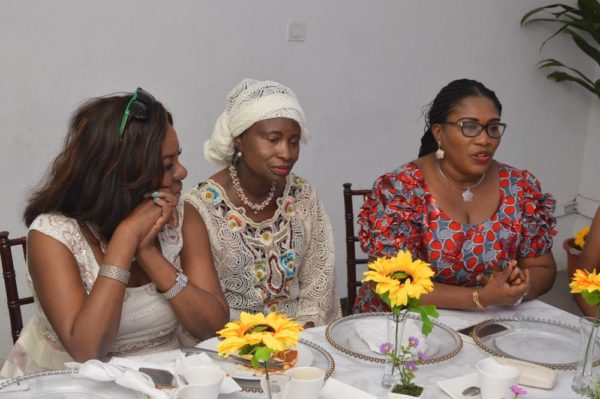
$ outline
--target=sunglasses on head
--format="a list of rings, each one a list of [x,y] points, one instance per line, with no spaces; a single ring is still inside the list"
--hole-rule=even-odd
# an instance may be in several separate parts
[[[131,117],[140,120],[145,120],[149,118],[150,107],[156,103],[156,99],[149,93],[141,88],[137,88],[137,89],[128,103],[125,109],[119,128],[120,137],[122,138],[128,121]]]

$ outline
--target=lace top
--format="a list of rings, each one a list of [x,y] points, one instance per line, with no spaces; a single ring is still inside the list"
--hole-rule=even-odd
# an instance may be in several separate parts
[[[178,346],[176,331],[180,324],[169,303],[157,289],[153,282],[143,286],[126,288],[118,333],[111,349],[111,355],[125,356],[142,352],[174,348]],[[50,369],[63,368],[64,361],[73,361],[60,342],[42,309],[37,298],[28,272],[27,278],[35,299],[36,313],[24,329],[8,357],[0,375],[7,377]],[[55,239],[65,245],[73,255],[77,263],[85,291],[89,294],[95,282],[99,268],[91,248],[85,239],[76,220],[57,214],[42,214],[37,217],[30,226],[30,230],[37,230]],[[163,256],[177,268],[181,268],[179,258],[182,245],[181,224],[176,228],[166,227],[158,236]],[[182,221],[183,208],[182,203],[177,207]]]
[[[472,286],[477,284],[476,276],[481,273],[490,273],[493,262],[503,265],[510,259],[536,257],[544,254],[552,248],[555,222],[553,215],[555,202],[551,195],[542,193],[539,182],[530,172],[519,170],[505,164],[498,163],[499,172],[500,200],[496,213],[479,224],[463,224],[452,220],[440,209],[432,196],[420,170],[415,163],[408,163],[378,178],[360,211],[358,222],[361,227],[359,236],[362,249],[373,257],[394,255],[401,249],[409,250],[412,254],[430,263],[435,272],[434,281],[456,285]],[[359,292],[364,296],[369,296],[366,289]]]
[[[327,324],[340,316],[340,308],[334,288],[335,272],[333,238],[329,219],[315,189],[305,179],[289,174],[283,196],[277,199],[278,207],[273,217],[258,224],[247,217],[244,208],[235,207],[227,197],[223,188],[211,179],[201,183],[185,195],[185,201],[191,204],[204,220],[209,236],[215,264],[224,293],[230,307],[231,320],[237,319],[241,311],[254,313],[259,312],[280,311],[302,322],[312,321],[317,325]]]

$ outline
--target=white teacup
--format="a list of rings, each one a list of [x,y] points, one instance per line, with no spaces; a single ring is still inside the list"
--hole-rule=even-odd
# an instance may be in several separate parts
[[[288,390],[287,399],[317,399],[322,388],[323,387],[325,374],[324,370],[317,367],[296,367],[288,370],[283,374],[290,376],[291,378],[290,384]]]
[[[476,367],[478,372],[480,390],[482,399],[496,399],[509,398],[514,396],[509,387],[517,384],[520,376],[520,370],[513,367],[501,365],[492,357],[489,357],[478,362]]]
[[[181,373],[189,385],[183,387],[177,390],[176,397],[178,399],[184,399],[201,397],[207,399],[217,399],[219,394],[221,384],[224,378],[224,372],[218,368],[207,366],[197,366],[184,369]]]

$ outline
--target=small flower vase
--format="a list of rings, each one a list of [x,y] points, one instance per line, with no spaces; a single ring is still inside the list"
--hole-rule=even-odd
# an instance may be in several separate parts
[[[406,318],[406,313],[402,312],[401,314],[397,315],[392,314],[386,317],[387,339],[392,346],[392,351],[397,354],[400,353],[400,347],[402,344]],[[382,386],[387,387],[391,386],[400,379],[400,366],[394,363],[389,355],[388,355],[385,362],[382,382]]]
[[[580,333],[580,346],[578,366],[576,374],[572,382],[572,390],[577,393],[581,393],[582,389],[587,386],[593,387],[595,383],[592,373],[592,366],[594,359],[598,357],[598,349],[596,344],[598,333],[600,330],[600,320],[592,317],[583,317],[579,319]]]
[[[286,399],[288,387],[291,377],[287,375],[281,374],[270,374],[268,377],[268,381],[266,376],[262,376],[260,381],[260,385],[264,393],[262,398],[269,399]]]
[[[421,390],[419,394],[415,394],[395,392],[395,391],[399,391],[397,387],[401,387],[401,384],[397,383],[394,383],[390,388],[388,392],[388,399],[418,399],[423,397],[424,393],[424,387],[417,385],[413,385],[413,390],[416,388],[420,388]]]

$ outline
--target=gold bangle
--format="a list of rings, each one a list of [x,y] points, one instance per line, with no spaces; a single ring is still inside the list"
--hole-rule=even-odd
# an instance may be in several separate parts
[[[486,307],[482,305],[479,299],[479,293],[478,288],[474,288],[472,292],[472,297],[473,301],[479,309],[483,309]]]

